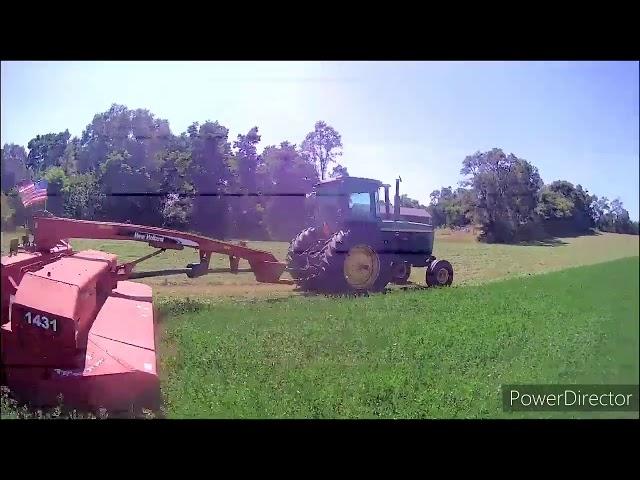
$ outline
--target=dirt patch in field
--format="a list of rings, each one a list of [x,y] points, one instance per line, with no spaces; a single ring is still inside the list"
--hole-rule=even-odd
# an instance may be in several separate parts
[[[477,237],[479,233],[479,230],[471,228],[466,229],[455,230],[449,229],[438,229],[436,233],[436,242],[440,241],[455,242],[459,242],[470,243],[477,242]]]

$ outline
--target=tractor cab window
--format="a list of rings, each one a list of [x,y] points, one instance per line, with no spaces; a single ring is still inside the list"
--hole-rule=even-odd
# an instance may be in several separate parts
[[[371,197],[370,193],[367,192],[363,193],[352,193],[349,198],[349,208],[350,208],[352,217],[357,218],[370,218],[372,210],[371,207]]]

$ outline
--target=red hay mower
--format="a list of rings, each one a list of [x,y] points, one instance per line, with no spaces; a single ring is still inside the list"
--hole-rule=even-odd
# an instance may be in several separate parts
[[[35,216],[31,236],[23,237],[21,246],[17,239],[11,242],[10,253],[1,259],[1,354],[2,380],[19,400],[38,407],[56,406],[61,399],[66,407],[91,410],[103,408],[113,412],[144,408],[157,411],[161,404],[154,329],[154,314],[151,286],[130,281],[137,278],[184,273],[192,278],[211,273],[252,271],[259,283],[293,283],[279,279],[287,265],[278,261],[271,253],[191,234],[160,228],[127,224],[75,220],[46,216]],[[69,238],[142,241],[159,250],[134,261],[118,265],[116,255],[90,250],[74,252],[68,242]],[[169,249],[181,250],[186,247],[199,250],[200,263],[188,265],[183,269],[133,273],[136,264]],[[229,269],[210,269],[209,264],[212,252],[229,256]],[[248,261],[250,269],[238,269],[240,258]]]

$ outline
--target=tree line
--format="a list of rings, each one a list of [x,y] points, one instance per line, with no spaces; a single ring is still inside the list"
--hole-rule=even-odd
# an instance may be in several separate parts
[[[74,218],[136,223],[196,231],[218,238],[242,238],[290,240],[309,219],[304,197],[318,180],[337,175],[348,175],[347,169],[336,161],[343,147],[340,134],[331,126],[320,120],[298,146],[288,142],[266,146],[259,155],[258,146],[261,139],[257,126],[230,141],[228,128],[216,122],[193,123],[180,135],[172,134],[167,120],[160,119],[145,109],[132,110],[123,105],[114,104],[105,112],[95,115],[79,137],[71,137],[68,131],[38,135],[28,142],[27,148],[13,144],[4,145],[2,152],[2,219],[5,226],[23,224],[27,213],[16,195],[17,184],[25,180],[47,179],[49,196],[45,209],[56,215]]]
[[[638,222],[630,219],[629,214],[619,199],[610,200],[606,197],[600,198],[582,187],[565,180],[557,180],[544,185],[536,167],[531,163],[512,154],[507,155],[501,149],[495,148],[487,152],[478,152],[464,158],[460,172],[464,177],[458,188],[444,187],[431,193],[429,205],[425,207],[431,212],[433,225],[440,226],[462,227],[472,225],[480,227],[480,238],[492,242],[510,242],[589,233],[595,229],[608,232],[638,234]]]
[[[286,141],[257,150],[261,139],[257,126],[231,140],[228,129],[217,122],[192,123],[181,135],[173,134],[167,120],[158,118],[149,111],[114,104],[107,111],[95,115],[79,137],[71,137],[69,131],[37,135],[25,146],[6,144],[2,149],[2,228],[23,224],[28,214],[16,194],[17,185],[24,180],[47,179],[49,192],[46,209],[56,215],[74,218],[135,223],[195,231],[218,238],[235,238],[289,240],[310,222],[310,213],[305,206],[304,197],[320,179],[348,175],[347,169],[337,161],[343,147],[341,136],[334,128],[320,120],[298,145]],[[401,206],[427,208],[435,226],[479,226],[482,241],[509,242],[545,237],[587,233],[593,229],[621,233],[638,233],[638,222],[632,222],[620,199],[610,200],[591,194],[581,186],[561,179],[545,185],[532,163],[498,149],[485,152],[477,152],[463,159],[461,173],[464,177],[458,188],[444,187],[431,193],[429,205],[425,206],[403,194]]]

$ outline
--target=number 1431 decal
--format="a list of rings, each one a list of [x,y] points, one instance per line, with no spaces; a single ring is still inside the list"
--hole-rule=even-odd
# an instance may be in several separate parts
[[[28,311],[24,314],[24,318],[28,324],[36,326],[41,328],[45,330],[52,330],[53,332],[57,332],[57,323],[55,319],[49,319],[47,316],[38,314],[34,315]]]

